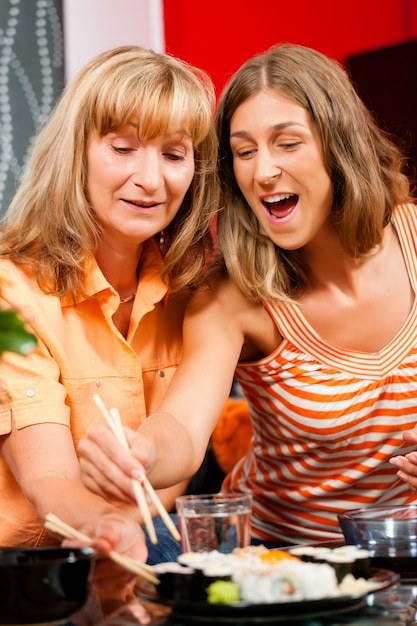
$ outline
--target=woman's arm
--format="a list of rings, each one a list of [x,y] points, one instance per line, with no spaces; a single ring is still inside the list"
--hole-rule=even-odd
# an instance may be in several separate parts
[[[226,282],[221,282],[211,289],[204,290],[194,297],[188,307],[184,323],[184,342],[181,362],[158,410],[147,418],[136,432],[127,432],[131,447],[130,456],[116,441],[110,430],[106,425],[95,425],[89,429],[88,437],[80,442],[78,450],[80,455],[83,480],[88,487],[98,493],[109,493],[122,502],[132,502],[130,479],[139,477],[145,470],[155,488],[164,488],[190,477],[197,471],[203,459],[212,432],[228,398],[233,380],[234,373],[244,342],[244,312],[247,306],[241,294]]]
[[[94,547],[106,554],[112,549],[129,555],[143,562],[147,557],[147,552],[142,531],[136,522],[97,495],[90,492],[83,484],[80,477],[79,465],[69,428],[63,425],[50,423],[33,425],[18,429],[13,423],[11,433],[0,438],[0,452],[11,470],[18,484],[42,521],[48,513],[53,513],[72,526],[92,537]],[[100,590],[113,591],[115,595],[123,594],[126,587],[132,584],[134,577],[106,560],[105,566],[97,569],[100,574]]]

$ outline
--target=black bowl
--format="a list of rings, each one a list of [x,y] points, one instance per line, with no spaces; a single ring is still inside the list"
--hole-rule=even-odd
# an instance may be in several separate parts
[[[0,624],[34,624],[64,620],[83,607],[88,597],[94,568],[95,552],[89,548],[76,549],[59,547],[44,547],[40,548],[0,548]]]
[[[346,543],[355,545],[368,549],[371,559],[372,566],[385,568],[400,573],[402,577],[417,578],[417,505],[398,506],[386,506],[363,508],[348,510],[338,515],[339,524],[343,533]]]

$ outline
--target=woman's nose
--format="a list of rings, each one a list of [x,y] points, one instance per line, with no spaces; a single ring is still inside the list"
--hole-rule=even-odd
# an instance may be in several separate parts
[[[280,175],[282,171],[278,163],[278,158],[276,155],[272,155],[268,149],[258,149],[256,157],[256,164],[254,178],[255,176],[256,181],[262,184],[266,184],[272,181],[275,177]]]
[[[157,189],[161,186],[163,178],[161,169],[161,165],[158,151],[151,149],[145,149],[138,154],[135,160],[132,175],[132,180],[134,184],[141,187],[147,191],[153,191]]]

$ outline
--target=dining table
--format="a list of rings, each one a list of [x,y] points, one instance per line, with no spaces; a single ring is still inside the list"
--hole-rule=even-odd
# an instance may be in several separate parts
[[[337,611],[332,607],[327,610],[324,602],[316,613],[289,615],[277,605],[274,615],[246,617],[243,610],[241,616],[232,619],[221,617],[221,608],[217,617],[200,615],[196,616],[178,614],[169,607],[157,603],[146,601],[136,598],[118,606],[104,616],[98,598],[90,596],[84,608],[66,622],[64,626],[139,626],[141,622],[138,613],[139,604],[146,607],[149,617],[148,626],[202,626],[206,625],[253,626],[263,625],[268,626],[373,626],[417,626],[417,580],[401,580],[391,587],[368,595],[362,601]]]
[[[198,602],[179,605],[172,603],[174,607],[160,604],[155,586],[138,577],[135,592],[128,601],[113,601],[106,599],[100,602],[96,596],[90,595],[83,609],[62,626],[142,626],[143,606],[146,610],[147,626],[403,626],[417,626],[417,569],[409,568],[405,571],[397,568],[396,557],[384,561],[384,566],[388,569],[382,569],[371,559],[373,581],[380,581],[383,585],[380,590],[350,597],[347,602],[336,599],[323,599],[317,602],[295,603],[298,607],[279,603],[272,605],[266,610],[262,604],[250,606],[250,616],[245,608],[226,613],[220,604],[210,608]],[[345,545],[342,539],[313,544],[317,547],[336,548]],[[282,550],[289,550],[292,546],[284,546]],[[199,610],[193,612],[195,605]]]

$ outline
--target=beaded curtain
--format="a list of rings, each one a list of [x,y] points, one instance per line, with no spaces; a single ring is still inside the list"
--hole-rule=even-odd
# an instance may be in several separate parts
[[[0,0],[0,214],[4,213],[16,189],[22,169],[25,165],[36,134],[50,112],[64,85],[64,57],[62,10],[62,0]]]

